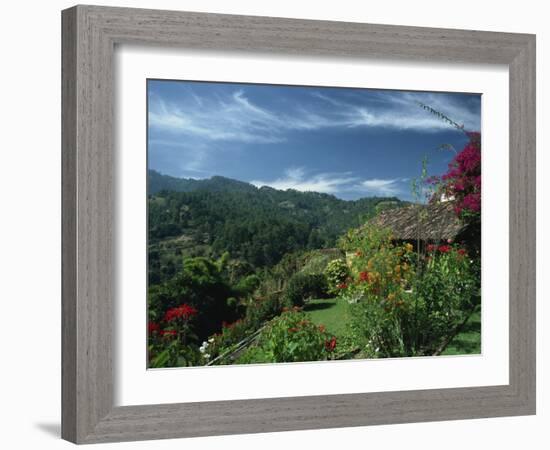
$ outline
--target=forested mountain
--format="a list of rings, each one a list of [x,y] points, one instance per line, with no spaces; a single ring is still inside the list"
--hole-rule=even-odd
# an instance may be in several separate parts
[[[282,191],[267,187],[258,188],[247,183],[218,176],[203,180],[183,179],[166,176],[149,170],[148,224],[149,240],[149,267],[150,283],[156,283],[172,275],[180,267],[182,256],[201,256],[218,257],[225,252],[229,252],[231,258],[245,261],[255,268],[272,266],[281,260],[284,254],[301,250],[332,247],[339,236],[350,228],[358,226],[380,209],[404,204],[396,198],[371,197],[353,201],[346,201],[327,194],[290,190]]]
[[[214,176],[209,179],[199,179],[201,180],[180,178],[165,175],[153,170],[148,170],[148,191],[149,195],[155,194],[162,191],[190,192],[198,190],[202,190],[214,192],[222,191],[241,192],[255,192],[258,188],[248,183],[220,176]]]

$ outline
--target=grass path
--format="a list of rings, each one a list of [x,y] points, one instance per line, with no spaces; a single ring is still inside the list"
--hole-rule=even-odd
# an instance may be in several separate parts
[[[468,320],[459,334],[457,334],[442,353],[442,355],[452,355],[475,354],[481,353],[481,312],[478,310],[473,313]]]
[[[310,320],[319,325],[324,325],[329,332],[337,336],[341,336],[344,331],[348,320],[347,307],[345,300],[338,298],[333,298],[331,299],[316,299],[308,301],[304,308],[304,312],[309,316]]]

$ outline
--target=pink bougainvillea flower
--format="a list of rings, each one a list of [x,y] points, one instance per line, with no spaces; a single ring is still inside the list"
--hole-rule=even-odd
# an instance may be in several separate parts
[[[481,135],[477,132],[466,132],[470,140],[465,146],[454,158],[449,165],[447,173],[440,177],[440,185],[438,194],[431,199],[435,201],[443,194],[448,198],[454,198],[456,203],[454,209],[455,213],[463,218],[465,214],[470,215],[477,215],[481,209]]]

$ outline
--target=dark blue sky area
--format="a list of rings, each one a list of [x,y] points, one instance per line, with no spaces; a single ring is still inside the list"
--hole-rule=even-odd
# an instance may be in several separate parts
[[[411,179],[420,175],[422,159],[427,156],[429,175],[443,174],[454,154],[451,150],[440,150],[442,144],[451,144],[458,152],[467,140],[463,133],[420,107],[419,102],[438,110],[471,131],[479,131],[481,126],[481,96],[477,94],[429,93],[343,88],[303,87],[153,80],[148,80],[148,163],[150,168],[169,175],[188,178],[206,178],[219,175],[279,189],[325,192],[348,200],[362,197],[394,195],[403,199],[411,199],[410,186]]]

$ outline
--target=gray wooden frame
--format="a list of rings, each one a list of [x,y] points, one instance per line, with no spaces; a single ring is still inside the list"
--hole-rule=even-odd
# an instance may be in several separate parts
[[[76,6],[62,12],[62,209],[62,438],[78,443],[86,443],[357,426],[381,424],[535,414],[535,39],[533,35],[320,21],[87,6]],[[510,377],[508,385],[497,386],[247,400],[114,407],[112,358],[114,283],[113,242],[114,196],[113,163],[115,147],[113,141],[113,48],[118,43],[146,44],[184,48],[357,58],[373,57],[422,61],[504,64],[509,67],[510,95],[510,339]]]

